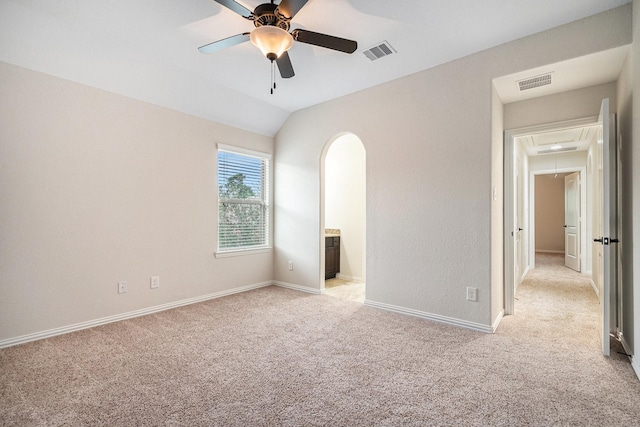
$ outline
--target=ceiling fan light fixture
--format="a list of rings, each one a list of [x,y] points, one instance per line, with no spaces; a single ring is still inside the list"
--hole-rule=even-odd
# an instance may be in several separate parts
[[[270,60],[273,61],[280,57],[283,53],[291,48],[293,44],[293,37],[286,31],[278,27],[272,26],[260,26],[251,31],[250,38],[252,44],[259,48],[264,55]]]

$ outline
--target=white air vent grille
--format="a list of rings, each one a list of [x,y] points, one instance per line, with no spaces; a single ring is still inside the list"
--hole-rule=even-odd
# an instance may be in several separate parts
[[[551,77],[551,73],[546,74],[526,79],[518,81],[519,90],[522,91],[531,89],[552,84]]]
[[[551,150],[553,149],[548,149],[537,151],[537,154],[547,154],[556,153],[560,152],[573,151],[577,150],[577,147],[575,146],[571,147],[567,147],[559,149]]]
[[[387,41],[383,41],[383,42],[372,47],[364,51],[363,50],[363,54],[372,61],[374,61],[383,57],[388,56],[394,53],[398,53],[393,48]]]

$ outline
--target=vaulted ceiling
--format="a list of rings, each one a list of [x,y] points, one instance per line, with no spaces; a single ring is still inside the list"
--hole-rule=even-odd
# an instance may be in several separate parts
[[[297,42],[289,52],[296,75],[290,79],[277,79],[278,89],[270,95],[270,62],[249,42],[208,55],[202,54],[196,48],[209,42],[252,30],[253,23],[212,0],[0,0],[0,60],[262,134],[274,136],[291,112],[411,74],[497,45],[623,5],[630,0],[458,0],[436,1],[410,0],[310,0],[294,18],[291,29],[299,28],[356,40],[359,49],[351,55]],[[396,53],[371,62],[362,52],[384,41],[388,42]],[[261,0],[236,0],[252,11]],[[601,82],[587,79],[583,85]]]

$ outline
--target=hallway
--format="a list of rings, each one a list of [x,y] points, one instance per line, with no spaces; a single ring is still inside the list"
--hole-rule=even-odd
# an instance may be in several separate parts
[[[540,344],[557,350],[556,346],[569,347],[573,351],[578,349],[599,354],[600,350],[599,313],[598,298],[591,284],[591,276],[579,273],[564,266],[564,254],[538,253],[536,255],[536,268],[530,271],[516,292],[515,311],[514,316],[506,316],[498,329],[498,333],[507,332],[531,339],[540,340]],[[611,339],[611,353],[613,358],[624,357],[616,352],[623,350],[618,342]]]

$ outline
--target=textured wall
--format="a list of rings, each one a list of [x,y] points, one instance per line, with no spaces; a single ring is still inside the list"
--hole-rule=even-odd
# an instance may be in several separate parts
[[[492,83],[491,140],[491,186],[490,190],[491,206],[491,311],[490,319],[492,323],[499,319],[504,310],[504,256],[504,229],[503,221],[504,199],[504,184],[503,180],[504,172],[504,107],[495,88]]]
[[[618,9],[510,43],[382,85],[313,107],[293,113],[276,137],[276,250],[274,267],[276,279],[317,290],[320,286],[319,222],[320,156],[326,143],[344,132],[354,132],[364,143],[367,155],[367,300],[462,320],[481,325],[490,325],[492,321],[492,292],[502,292],[502,270],[496,273],[492,282],[492,270],[500,269],[501,233],[491,234],[492,223],[502,223],[502,211],[492,204],[492,191],[498,150],[492,150],[492,114],[499,106],[492,104],[492,78],[630,43],[629,6]],[[479,302],[464,301],[466,286],[478,287]],[[303,268],[293,272],[285,270],[287,257],[294,257]]]
[[[631,182],[633,199],[631,206],[627,207],[627,213],[631,214],[633,219],[632,228],[632,236],[633,246],[632,253],[627,255],[633,259],[633,305],[632,312],[633,321],[628,324],[628,336],[634,355],[634,365],[636,372],[640,377],[640,356],[638,356],[638,346],[640,342],[640,169],[637,165],[640,165],[640,137],[640,0],[633,0],[633,33],[634,43],[632,47],[631,64],[629,73],[633,96],[631,113],[632,123],[631,127],[632,133],[629,137],[633,142],[629,145],[633,146],[632,152],[627,154],[632,158]]]
[[[217,224],[216,142],[272,153],[272,139],[211,122],[0,62],[0,301],[0,340],[83,322],[271,280],[272,276],[272,253],[215,260]],[[129,292],[118,296],[116,289],[119,280],[128,280]],[[149,290],[151,275],[160,275],[160,289]]]

